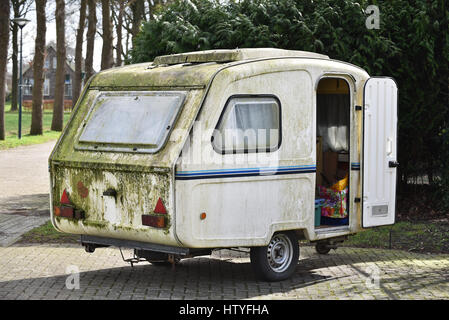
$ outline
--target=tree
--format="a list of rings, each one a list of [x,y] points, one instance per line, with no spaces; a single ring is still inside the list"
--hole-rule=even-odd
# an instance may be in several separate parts
[[[117,37],[116,40],[116,44],[115,48],[116,52],[116,59],[115,66],[121,66],[123,61],[122,57],[123,55],[123,48],[122,43],[123,39],[123,35],[122,31],[123,27],[124,13],[126,6],[126,2],[127,1],[123,0],[113,2],[112,18],[114,23]],[[118,12],[118,14],[115,13]]]
[[[102,10],[102,15],[103,37],[103,42],[101,60],[101,71],[113,67],[113,51],[112,45],[113,43],[112,26],[110,10],[110,5],[109,0],[101,0]]]
[[[45,12],[46,0],[36,0],[36,19],[37,23],[35,45],[35,54],[33,62],[33,72],[34,84],[32,92],[33,97],[32,108],[32,119],[30,133],[32,135],[39,135],[43,134],[42,102],[43,98],[43,92],[44,74],[43,69],[45,56],[46,34],[46,14]]]
[[[12,32],[12,79],[11,102],[11,111],[17,111],[18,109],[17,102],[18,104],[18,81],[19,77],[18,58],[18,31],[19,29],[16,23],[10,22],[10,28]],[[29,12],[31,4],[34,2],[30,0],[11,0],[12,10],[13,15],[14,13],[14,18],[23,17]]]
[[[132,42],[134,42],[134,40],[138,33],[143,20],[145,20],[145,5],[144,0],[131,0],[129,4],[132,12],[132,27],[131,31],[132,35]]]
[[[95,0],[87,0],[88,8],[88,28],[86,36],[87,43],[86,48],[85,70],[86,74],[86,80],[90,78],[94,74],[93,63],[94,48],[96,29],[97,20],[96,15],[96,5]]]
[[[4,117],[5,105],[5,97],[6,77],[8,53],[9,37],[9,23],[10,5],[9,1],[0,1],[0,140],[5,140],[5,121]]]
[[[83,60],[82,54],[83,38],[85,26],[86,16],[86,12],[87,0],[81,0],[80,7],[80,15],[76,38],[75,57],[75,73],[73,81],[72,98],[72,106],[75,106],[80,94],[81,89],[82,77],[82,58]]]
[[[64,90],[66,57],[65,38],[65,5],[64,0],[56,0],[56,10],[55,14],[56,22],[56,49],[57,63],[55,79],[55,92],[53,112],[51,130],[58,131],[62,131],[63,127],[64,103]]]

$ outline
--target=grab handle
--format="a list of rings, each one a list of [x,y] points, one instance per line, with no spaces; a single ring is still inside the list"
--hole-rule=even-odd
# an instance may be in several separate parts
[[[111,196],[116,197],[117,195],[117,191],[111,188],[108,188],[107,190],[103,192],[103,195],[106,196]]]

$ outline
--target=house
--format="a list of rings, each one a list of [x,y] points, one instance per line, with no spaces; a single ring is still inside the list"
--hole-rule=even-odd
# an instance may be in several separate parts
[[[44,63],[44,74],[43,97],[43,109],[53,109],[55,91],[56,69],[57,60],[56,51],[54,44],[49,44],[46,48],[46,53]],[[75,74],[75,67],[74,60],[70,54],[73,49],[67,48],[67,57],[65,67],[64,101],[64,110],[71,110],[72,104],[72,85]],[[32,90],[34,82],[33,75],[32,60],[23,72],[23,107],[26,109],[31,109],[32,105]],[[82,62],[82,76],[84,79],[84,59]]]

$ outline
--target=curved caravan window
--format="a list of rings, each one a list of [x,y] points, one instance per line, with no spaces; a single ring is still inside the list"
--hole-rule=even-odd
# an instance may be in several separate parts
[[[144,152],[153,153],[162,148],[185,100],[185,92],[103,92],[96,99],[84,123],[85,127],[79,139],[78,148],[91,150],[133,152]]]
[[[265,152],[275,151],[279,148],[281,140],[281,112],[279,100],[273,96],[234,96],[229,99],[221,116],[213,136],[213,145],[215,150],[220,153]]]

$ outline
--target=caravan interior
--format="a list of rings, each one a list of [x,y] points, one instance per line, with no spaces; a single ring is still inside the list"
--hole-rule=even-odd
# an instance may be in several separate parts
[[[350,142],[349,138],[350,134],[350,89],[348,83],[343,78],[322,78],[318,84],[316,100],[317,110],[317,116],[316,135],[317,139],[316,152],[317,166],[315,204],[315,227],[319,229],[349,224],[349,177],[350,171],[349,152]]]

